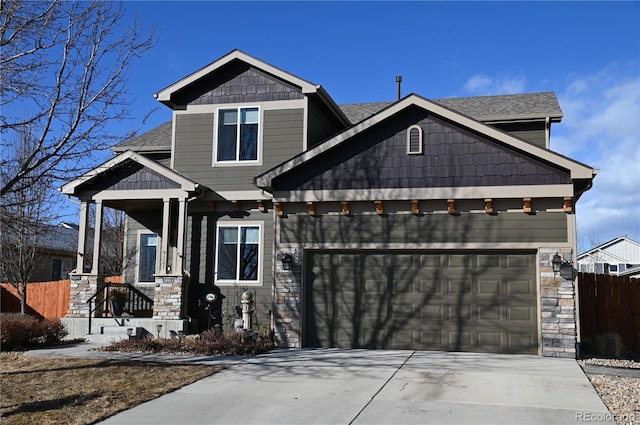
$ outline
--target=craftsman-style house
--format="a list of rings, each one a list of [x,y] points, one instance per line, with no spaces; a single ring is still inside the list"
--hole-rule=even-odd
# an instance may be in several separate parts
[[[116,157],[62,187],[62,192],[82,201],[77,267],[72,273],[72,299],[66,322],[82,333],[106,320],[98,254],[89,265],[85,258],[89,208],[97,208],[93,252],[100,252],[100,213],[105,206],[127,212],[125,252],[129,252],[123,278],[129,294],[129,314],[120,324],[149,332],[199,332],[217,326],[228,332],[239,325],[270,333],[282,347],[357,347],[537,354],[573,358],[578,339],[574,283],[553,273],[550,260],[558,252],[566,261],[575,262],[575,203],[592,184],[594,169],[550,151],[551,124],[561,121],[562,112],[553,93],[543,93],[432,100],[413,94],[388,103],[337,105],[323,88],[235,49],[221,58],[155,94],[156,99],[174,112],[171,121],[116,147]],[[241,311],[250,313],[251,323],[243,322]],[[250,291],[254,303],[241,296]]]

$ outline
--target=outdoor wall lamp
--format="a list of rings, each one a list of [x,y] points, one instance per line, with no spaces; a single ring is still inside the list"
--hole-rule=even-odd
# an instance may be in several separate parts
[[[161,330],[162,330],[163,325],[161,324],[157,324],[156,327],[158,338],[159,340]]]
[[[558,274],[564,279],[574,281],[576,277],[576,271],[573,267],[571,262],[564,260],[557,252],[552,259],[552,268],[554,273],[554,277]]]
[[[284,270],[291,270],[292,268],[293,261],[293,257],[288,253],[285,253],[282,257],[281,261]]]
[[[128,339],[132,339],[131,338],[133,334],[133,328],[127,328],[127,331]]]

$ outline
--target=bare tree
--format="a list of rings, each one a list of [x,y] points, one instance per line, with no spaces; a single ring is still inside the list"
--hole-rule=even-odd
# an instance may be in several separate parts
[[[58,216],[58,205],[51,196],[51,187],[50,180],[46,178],[33,178],[29,173],[23,177],[26,186],[19,191],[13,191],[4,196],[0,205],[0,278],[13,286],[20,297],[22,314],[26,313],[27,286],[32,280],[33,275],[45,264],[46,257],[42,250],[42,245],[52,228],[48,223],[55,220]],[[26,126],[21,129],[20,137],[13,143],[9,145],[8,151],[14,158],[21,159],[28,156],[36,142],[31,136],[30,127]],[[15,172],[15,168],[19,167],[19,161],[12,164],[7,164],[8,172]]]
[[[104,151],[133,134],[114,134],[112,124],[131,118],[131,100],[126,88],[129,67],[134,60],[153,47],[156,41],[154,28],[149,35],[142,35],[142,26],[138,19],[129,27],[122,26],[125,14],[121,3],[100,0],[92,2],[51,0],[43,1],[5,0],[0,3],[0,109],[0,130],[3,140],[11,140],[27,126],[35,141],[26,155],[19,157],[3,154],[7,147],[2,145],[0,196],[28,189],[30,185],[42,182],[53,184],[72,179],[83,172],[96,152]],[[17,167],[7,166],[16,163]]]

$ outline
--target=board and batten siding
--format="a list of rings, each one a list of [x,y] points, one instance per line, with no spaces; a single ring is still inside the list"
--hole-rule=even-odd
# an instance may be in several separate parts
[[[256,211],[230,212],[209,212],[206,204],[195,204],[189,210],[187,228],[186,268],[190,273],[190,285],[210,285],[214,283],[217,224],[225,222],[235,222],[260,223],[262,227],[262,254],[261,279],[259,283],[246,285],[255,296],[258,323],[270,323],[270,318],[268,314],[271,309],[271,295],[273,280],[272,264],[274,240],[273,214]],[[217,285],[221,293],[225,298],[223,306],[227,314],[223,319],[223,325],[232,325],[230,318],[234,315],[233,306],[240,305],[240,296],[246,286],[240,282],[236,285],[231,284]]]
[[[392,246],[419,247],[427,244],[464,243],[538,243],[551,242],[566,243],[568,238],[566,213],[540,212],[533,215],[515,212],[492,215],[477,213],[463,213],[458,215],[442,214],[431,214],[357,215],[351,216],[335,215],[309,216],[301,214],[291,214],[279,220],[280,241],[282,245],[297,244],[303,241],[306,247],[346,246],[371,247],[382,248]]]
[[[176,121],[174,159],[174,169],[179,172],[200,183],[217,191],[229,191],[252,190],[256,189],[251,180],[255,177],[303,151],[303,145],[304,109],[284,109],[270,110],[263,106],[262,139],[262,160],[260,165],[213,166],[214,120],[214,113],[182,114],[176,114]]]

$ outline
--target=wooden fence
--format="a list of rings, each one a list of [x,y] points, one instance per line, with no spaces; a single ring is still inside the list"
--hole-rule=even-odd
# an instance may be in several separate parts
[[[54,318],[60,318],[65,316],[68,312],[70,296],[70,280],[60,280],[62,281],[40,282],[35,282],[27,284],[27,299],[28,313],[37,317]],[[20,299],[12,285],[6,283],[2,283],[2,312],[20,312]]]
[[[41,282],[37,282],[29,283],[27,287],[27,313],[40,318],[60,318],[65,317],[68,311],[70,298],[70,280],[59,280],[61,281]],[[7,283],[0,284],[1,292],[0,296],[1,302],[0,312],[20,313],[20,300],[13,286]],[[122,283],[122,277],[118,276],[106,277],[104,282],[118,283]]]
[[[628,349],[635,351],[640,351],[640,279],[600,274],[578,273],[578,280],[580,323],[581,338],[592,338],[599,334],[615,333],[621,336],[624,346]]]

